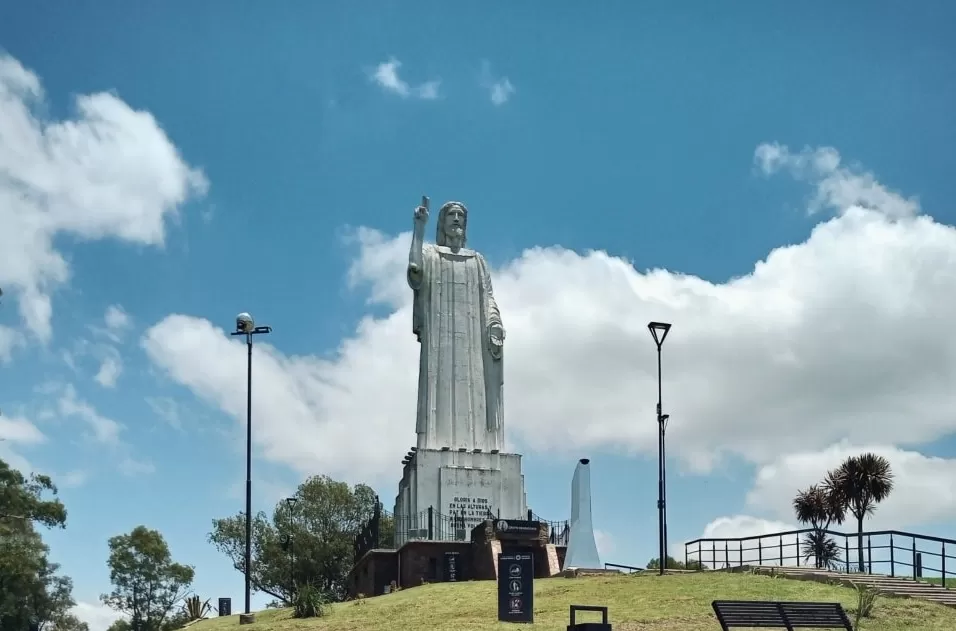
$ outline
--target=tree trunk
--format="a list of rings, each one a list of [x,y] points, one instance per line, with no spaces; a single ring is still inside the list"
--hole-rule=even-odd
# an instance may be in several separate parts
[[[858,564],[860,573],[864,573],[866,570],[863,553],[863,528],[864,516],[862,513],[858,518]]]

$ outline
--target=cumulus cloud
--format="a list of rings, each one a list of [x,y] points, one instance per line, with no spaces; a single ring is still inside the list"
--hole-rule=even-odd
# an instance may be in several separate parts
[[[747,515],[721,516],[707,524],[698,539],[714,539],[718,540],[756,537],[746,542],[702,541],[694,544],[676,543],[671,546],[671,555],[678,560],[699,560],[709,567],[716,568],[746,564],[781,565],[781,555],[784,561],[783,565],[795,564],[787,559],[796,555],[797,535],[792,535],[782,538],[778,536],[763,538],[762,536],[800,529],[800,527],[788,522],[763,519]],[[781,542],[784,546],[783,554],[779,553]]]
[[[434,79],[416,85],[412,85],[399,76],[399,68],[403,65],[400,61],[393,57],[387,61],[380,63],[369,73],[370,79],[385,91],[399,96],[403,98],[415,98],[425,100],[433,100],[439,97],[440,80]]]
[[[81,621],[86,622],[89,627],[90,631],[105,631],[117,620],[125,618],[125,616],[106,606],[100,603],[95,603],[80,601],[69,611]]]
[[[828,147],[814,149],[806,148],[799,152],[792,152],[787,146],[774,143],[766,143],[759,146],[755,153],[755,163],[764,174],[771,175],[781,170],[788,170],[794,177],[812,182],[816,187],[816,195],[810,203],[808,210],[813,213],[826,208],[841,212],[859,207],[878,210],[889,217],[907,217],[916,215],[921,209],[917,198],[906,198],[880,184],[872,173],[865,172],[861,168],[844,166],[840,155],[835,149]]]
[[[746,275],[719,283],[662,269],[640,270],[631,262],[599,251],[579,252],[556,246],[532,248],[495,270],[495,287],[507,331],[506,436],[515,448],[560,452],[568,448],[652,452],[657,448],[654,423],[634,423],[635,417],[653,418],[656,395],[655,348],[645,324],[652,319],[674,323],[663,350],[664,410],[671,415],[669,448],[686,466],[705,472],[729,455],[762,465],[775,461],[783,444],[790,451],[814,451],[859,434],[861,426],[875,444],[918,445],[952,433],[956,426],[951,410],[956,406],[956,337],[951,335],[952,312],[956,311],[956,230],[924,215],[900,213],[907,202],[896,194],[870,195],[868,207],[841,205],[860,196],[829,192],[853,189],[843,181],[863,176],[884,192],[873,175],[827,165],[840,164],[836,150],[827,149],[825,203],[840,208],[815,228],[805,242],[774,249]],[[261,420],[255,437],[267,458],[292,465],[308,475],[317,469],[353,480],[393,480],[404,452],[413,441],[418,346],[411,332],[410,293],[403,278],[410,235],[387,236],[365,228],[352,237],[358,251],[347,280],[355,287],[364,287],[383,316],[366,316],[330,357],[285,356],[266,344],[257,345],[254,415]],[[244,349],[202,317],[170,315],[147,331],[143,343],[151,361],[173,379],[241,421],[245,412]],[[778,146],[770,172],[795,155]],[[769,146],[757,149],[758,165]],[[473,221],[481,221],[481,209],[473,209]]]
[[[21,417],[14,417],[0,416],[0,439],[23,444],[36,444],[44,441],[45,437],[41,431],[32,423],[26,419]]]
[[[70,267],[59,248],[59,239],[88,240],[113,239],[150,246],[164,245],[166,221],[177,216],[182,204],[206,191],[207,183],[201,171],[186,164],[151,114],[133,109],[115,95],[106,92],[75,97],[75,117],[66,121],[49,120],[42,113],[46,108],[40,79],[17,60],[0,53],[0,226],[0,286],[16,299],[27,330],[42,342],[51,339],[52,292],[70,278]]]
[[[26,473],[33,470],[32,466],[20,452],[19,448],[32,446],[46,442],[46,437],[36,426],[33,422],[21,416],[14,416],[0,415],[0,459],[4,460],[10,467]]]
[[[758,469],[754,486],[747,495],[747,505],[782,519],[792,519],[793,511],[791,501],[798,491],[821,481],[827,471],[836,467],[848,457],[870,452],[883,456],[890,462],[895,478],[894,489],[888,498],[878,506],[874,514],[866,520],[864,526],[867,530],[902,529],[924,524],[950,522],[956,518],[956,460],[929,456],[889,446],[871,445],[855,445],[840,443],[820,451],[786,454]],[[855,530],[856,526],[851,515],[850,522],[834,530]]]

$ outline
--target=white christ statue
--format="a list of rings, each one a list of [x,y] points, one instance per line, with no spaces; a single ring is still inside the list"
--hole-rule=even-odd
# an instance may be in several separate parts
[[[459,202],[447,202],[439,211],[435,244],[423,244],[424,230],[428,217],[427,197],[414,213],[414,227],[407,274],[408,282],[414,292],[413,329],[420,344],[420,357],[416,429],[418,449],[486,450],[503,450],[503,345],[505,334],[493,291],[487,263],[480,253],[466,248],[467,208]]]

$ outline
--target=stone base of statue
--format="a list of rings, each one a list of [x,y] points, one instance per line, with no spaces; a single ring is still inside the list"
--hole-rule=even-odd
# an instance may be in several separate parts
[[[395,503],[395,547],[399,548],[408,540],[430,540],[467,541],[474,527],[488,518],[527,520],[527,505],[523,475],[521,471],[521,454],[443,449],[413,449],[405,459],[403,475]]]

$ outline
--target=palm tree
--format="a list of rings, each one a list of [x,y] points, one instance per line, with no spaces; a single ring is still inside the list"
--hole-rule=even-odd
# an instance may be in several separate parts
[[[828,473],[824,485],[828,492],[833,494],[839,503],[853,514],[857,521],[858,543],[858,559],[860,573],[865,571],[863,551],[863,522],[865,517],[873,513],[877,504],[884,500],[893,489],[893,475],[889,461],[884,457],[871,453],[865,453],[861,455],[849,457],[838,467]]]
[[[845,507],[840,498],[824,486],[812,485],[807,489],[799,492],[792,502],[797,519],[804,524],[810,524],[814,531],[806,536],[803,545],[804,561],[814,556],[816,568],[833,567],[839,560],[839,549],[833,540],[827,536],[826,531],[832,523],[841,524],[845,517]]]

